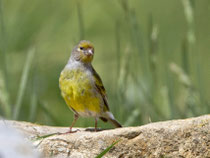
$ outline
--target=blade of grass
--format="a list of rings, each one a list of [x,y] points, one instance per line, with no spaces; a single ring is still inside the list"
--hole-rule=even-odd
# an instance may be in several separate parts
[[[98,155],[94,158],[100,158],[104,156],[107,152],[109,152],[110,149],[114,147],[113,146],[117,144],[120,140],[120,139],[116,141],[108,147]]]
[[[30,105],[30,111],[29,120],[32,122],[36,121],[35,120],[37,108],[37,95],[35,90],[34,89],[31,96]]]
[[[149,38],[148,44],[149,42],[149,66],[151,74],[151,78],[153,81],[152,86],[153,97],[155,94],[156,91],[157,93],[158,81],[158,76],[157,78],[158,74],[157,69],[158,64],[157,59],[158,40],[159,37],[158,36],[159,31],[157,25],[154,24],[152,16],[149,21],[149,36],[148,40]]]
[[[37,137],[32,139],[32,141],[35,141],[43,139],[54,135],[58,135],[58,133],[53,133],[49,134],[41,136],[37,136]]]
[[[0,106],[2,110],[2,113],[0,113],[1,114],[6,117],[9,118],[10,118],[11,114],[11,107],[9,101],[9,94],[7,90],[3,74],[3,73],[0,69],[0,95],[1,93],[0,98]]]
[[[26,61],[24,66],[23,71],[21,78],[20,84],[17,96],[17,98],[14,109],[13,118],[13,119],[17,119],[19,115],[22,103],[23,97],[25,90],[25,89],[29,75],[30,67],[31,69],[32,60],[34,56],[35,52],[35,49],[30,49],[27,54]]]
[[[31,72],[33,78],[32,81],[31,86],[32,92],[30,102],[30,107],[29,120],[32,122],[34,122],[36,117],[38,104],[37,87],[38,83],[36,75],[37,76],[38,76],[37,73],[37,66],[35,66],[34,68],[33,66],[32,74]],[[34,63],[34,65],[37,65],[37,61],[36,63],[37,59]]]
[[[187,39],[190,45],[195,43],[196,39],[194,29],[194,14],[193,1],[189,0],[182,0],[183,5],[184,9],[184,11],[186,19],[188,26],[188,28]]]

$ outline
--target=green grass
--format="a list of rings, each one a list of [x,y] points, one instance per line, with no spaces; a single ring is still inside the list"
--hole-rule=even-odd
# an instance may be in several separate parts
[[[192,117],[210,113],[210,80],[209,47],[210,39],[209,33],[210,24],[209,1],[182,0],[170,2],[166,0],[156,1],[139,0],[98,1],[94,0],[79,2],[66,0],[62,1],[40,0],[29,2],[25,0],[15,1],[0,0],[0,116],[9,119],[23,120],[51,125],[69,126],[73,119],[73,113],[69,110],[61,96],[58,84],[59,75],[66,63],[75,44],[83,38],[92,41],[95,47],[94,67],[100,75],[107,91],[110,108],[116,118],[125,126],[135,126],[162,120]],[[75,125],[80,127],[94,126],[94,120],[80,118]],[[99,126],[108,128],[112,126],[99,121]]]
[[[17,96],[16,102],[14,106],[13,119],[18,119],[18,118],[21,108],[24,94],[27,83],[28,78],[30,69],[32,62],[32,60],[34,57],[35,50],[34,49],[30,49],[32,50],[28,51],[25,64],[24,67],[21,78],[20,86],[18,91]],[[33,104],[32,107],[29,108],[33,109]],[[33,94],[33,91],[32,92]]]
[[[118,140],[116,141],[109,146],[98,155],[94,158],[102,158],[106,153],[110,151],[110,149],[111,149],[121,140]]]

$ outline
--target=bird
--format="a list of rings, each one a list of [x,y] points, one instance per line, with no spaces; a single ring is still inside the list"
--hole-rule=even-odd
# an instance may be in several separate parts
[[[117,128],[123,127],[114,117],[110,110],[108,103],[106,91],[103,85],[102,81],[100,77],[93,67],[92,63],[94,55],[94,47],[91,42],[86,40],[82,40],[74,47],[72,51],[69,59],[63,70],[61,72],[59,79],[59,85],[61,92],[61,94],[69,108],[74,112],[74,118],[69,131],[66,133],[73,133],[72,128],[76,122],[79,117],[95,117],[95,131],[97,131],[97,124],[98,118],[105,122],[109,122],[113,124]]]

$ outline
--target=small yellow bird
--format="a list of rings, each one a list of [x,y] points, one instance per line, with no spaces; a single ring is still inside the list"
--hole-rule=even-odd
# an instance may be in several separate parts
[[[92,62],[94,54],[94,46],[88,41],[84,40],[79,42],[79,44],[74,48],[72,52],[69,60],[67,64],[60,74],[59,82],[60,90],[61,88],[61,93],[66,103],[74,113],[74,119],[70,127],[70,131],[66,133],[73,133],[72,128],[79,116],[86,117],[95,117],[95,131],[97,131],[97,123],[98,117],[105,122],[109,121],[116,127],[123,127],[115,119],[113,115],[110,111],[107,100],[105,88],[104,87],[102,81],[97,73],[92,66],[91,62]]]

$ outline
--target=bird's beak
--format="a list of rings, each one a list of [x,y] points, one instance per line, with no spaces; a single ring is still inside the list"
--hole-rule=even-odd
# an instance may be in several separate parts
[[[88,55],[93,55],[94,53],[92,49],[88,49]]]

